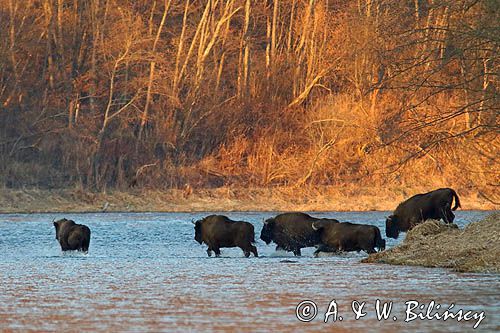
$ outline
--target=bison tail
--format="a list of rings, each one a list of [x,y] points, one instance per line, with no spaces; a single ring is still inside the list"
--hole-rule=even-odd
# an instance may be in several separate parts
[[[455,205],[452,209],[454,212],[457,208],[461,207],[460,201],[458,196],[456,192],[452,189],[450,189],[452,194],[455,201]]]
[[[84,237],[83,244],[83,248],[84,252],[88,252],[88,250],[90,243],[91,232],[89,228],[87,226],[87,230],[88,232]]]

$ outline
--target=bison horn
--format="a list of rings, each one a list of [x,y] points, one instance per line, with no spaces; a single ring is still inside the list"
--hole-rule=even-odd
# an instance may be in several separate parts
[[[194,218],[193,220],[192,218],[191,223],[195,225],[197,223],[194,222]]]

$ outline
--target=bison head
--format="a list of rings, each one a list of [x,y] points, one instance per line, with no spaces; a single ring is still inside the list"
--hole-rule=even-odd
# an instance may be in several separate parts
[[[271,243],[273,239],[273,231],[275,223],[274,217],[269,219],[265,220],[264,223],[261,233],[260,238],[262,240],[267,244]]]
[[[59,240],[59,235],[61,231],[69,226],[71,226],[75,224],[75,222],[74,221],[64,218],[56,221],[53,221],[53,224],[55,228],[56,232],[56,239]]]
[[[397,239],[399,235],[398,221],[398,217],[394,215],[390,215],[386,220],[386,235],[387,237]]]
[[[322,218],[317,221],[312,223],[312,228],[313,230],[318,231],[326,227],[328,227],[329,224],[336,223],[340,223],[339,221],[335,219],[326,218]]]
[[[195,222],[193,222],[195,226],[194,227],[195,231],[195,235],[194,239],[200,244],[202,244],[202,230],[201,225],[203,221],[204,220],[199,220]]]

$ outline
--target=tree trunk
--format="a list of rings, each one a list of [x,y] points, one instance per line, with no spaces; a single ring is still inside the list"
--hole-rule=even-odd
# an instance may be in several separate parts
[[[151,97],[155,71],[156,61],[152,60],[150,63],[149,79],[148,82],[146,98],[145,106],[143,112],[141,116],[141,121],[138,135],[136,145],[136,155],[138,155],[138,151],[141,140],[143,135],[144,127],[146,123],[148,118],[149,108]],[[157,31],[155,39],[152,46],[151,55],[154,60],[155,54],[157,45],[159,41],[162,30],[165,23],[168,11],[171,4],[171,0],[165,0],[164,7],[163,15]]]
[[[179,71],[180,59],[182,53],[185,40],[185,35],[187,24],[187,17],[189,6],[190,0],[186,0],[186,2],[184,10],[181,33],[179,40],[178,48],[176,58],[174,75],[172,89],[172,94],[177,97],[177,87],[180,79],[179,75]]]

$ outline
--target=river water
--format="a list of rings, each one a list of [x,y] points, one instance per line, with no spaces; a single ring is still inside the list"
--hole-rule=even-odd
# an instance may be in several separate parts
[[[210,213],[0,214],[0,331],[129,331],[133,332],[236,331],[266,332],[273,331],[317,331],[321,330],[386,332],[407,331],[421,332],[428,331],[450,332],[471,331],[477,320],[413,320],[405,323],[407,302],[413,300],[425,306],[432,300],[440,304],[439,314],[454,304],[450,311],[461,309],[478,314],[484,310],[484,317],[476,331],[500,331],[500,276],[492,274],[472,274],[456,273],[449,270],[359,263],[367,254],[357,253],[312,257],[314,248],[304,249],[299,259],[288,253],[276,252],[273,244],[267,245],[259,239],[263,218],[274,216],[275,212],[225,213],[233,219],[250,221],[255,227],[259,258],[244,258],[241,249],[223,249],[221,258],[208,258],[205,246],[195,242],[192,221]],[[89,253],[61,253],[51,220],[63,217],[70,218],[91,228],[92,234]],[[387,212],[333,212],[310,214],[320,217],[332,217],[340,220],[377,225],[385,236],[384,222]],[[305,299],[316,303],[317,315],[311,322],[300,322],[296,316],[296,306]],[[458,211],[455,222],[462,227],[485,216],[488,212]],[[376,300],[394,303],[388,320],[377,321],[375,307]],[[351,306],[353,301],[366,302],[362,310],[367,314],[357,320]],[[328,323],[324,323],[324,315],[333,299],[331,310],[337,309],[337,321],[330,315]],[[392,247],[404,238],[403,234],[398,241],[388,239],[387,246]],[[307,309],[300,308],[299,315],[307,315]]]

